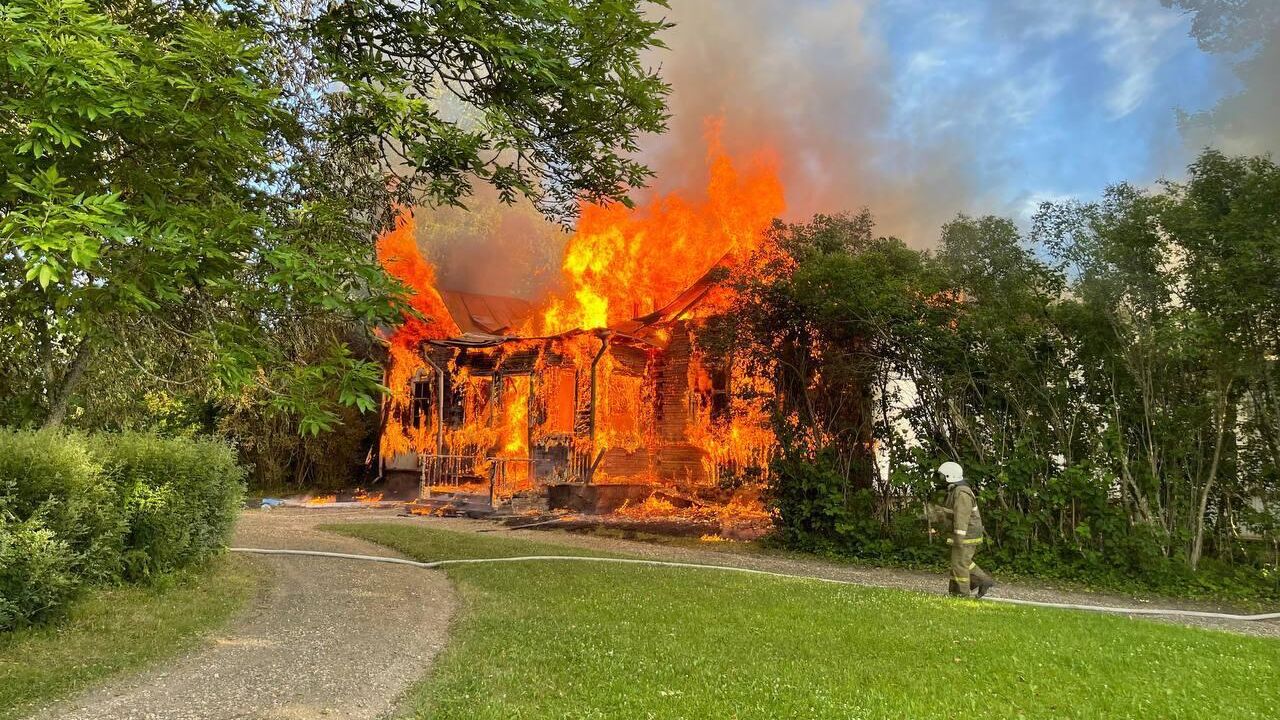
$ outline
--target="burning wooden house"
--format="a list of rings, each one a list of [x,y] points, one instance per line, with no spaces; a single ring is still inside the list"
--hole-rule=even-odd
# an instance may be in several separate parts
[[[781,210],[781,190],[770,167],[739,174],[723,155],[713,155],[708,199],[697,203],[668,195],[641,212],[618,206],[586,206],[565,256],[566,291],[535,304],[518,299],[436,289],[433,268],[418,253],[409,216],[379,241],[379,254],[386,269],[415,291],[411,302],[421,317],[409,317],[391,338],[381,451],[384,474],[416,479],[420,488],[419,508],[483,511],[549,507],[597,513],[676,510],[680,506],[764,517],[758,498],[775,442],[764,408],[769,383],[746,373],[735,358],[699,347],[696,331],[702,322],[731,308],[732,290],[721,279],[762,242],[770,220]]]

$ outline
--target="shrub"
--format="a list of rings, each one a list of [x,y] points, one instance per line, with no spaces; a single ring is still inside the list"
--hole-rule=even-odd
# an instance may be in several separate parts
[[[213,440],[167,439],[139,433],[88,436],[45,431],[36,432],[0,429],[0,630],[32,622],[60,606],[82,585],[151,578],[200,561],[219,551],[228,538],[243,496],[244,473],[230,447]]]
[[[804,546],[818,539],[834,540],[844,536],[854,518],[847,501],[849,481],[834,469],[834,462],[829,453],[825,451],[811,461],[800,453],[783,452],[773,461],[768,495],[777,517],[777,532],[786,543],[799,546]]]
[[[242,502],[245,472],[238,464],[231,448],[218,441],[165,438],[139,433],[124,433],[117,435],[103,434],[90,439],[91,452],[102,462],[105,472],[121,489],[128,530],[124,545],[125,575],[131,581],[170,571],[205,559],[225,545]]]
[[[0,430],[0,507],[18,521],[36,518],[61,541],[67,544],[74,557],[73,568],[76,575],[89,582],[107,581],[120,575],[123,543],[127,527],[118,487],[103,472],[100,463],[92,457],[82,436],[45,431],[39,432]]]
[[[1175,534],[1168,538],[1159,529],[1130,521],[1123,507],[1109,500],[1107,488],[1088,482],[1089,474],[1069,467],[1038,486],[1027,479],[1029,474],[1011,466],[990,477],[973,479],[982,509],[987,541],[980,550],[979,562],[994,571],[1132,590],[1148,590],[1186,596],[1208,596],[1274,600],[1280,597],[1280,575],[1263,567],[1265,561],[1225,564],[1206,558],[1195,572],[1182,555],[1165,549],[1187,546],[1189,538]],[[922,511],[922,500],[942,502],[941,490],[927,481],[894,478],[912,489],[907,499],[886,501],[870,489],[858,488],[840,471],[835,453],[824,448],[813,454],[785,449],[771,464],[768,498],[777,518],[773,540],[785,547],[849,558],[913,566],[943,566],[949,550],[939,537],[930,542]],[[1059,529],[1054,522],[1068,508],[1076,519],[1074,526]]]
[[[81,582],[74,572],[75,557],[68,544],[57,538],[53,531],[43,526],[38,519],[32,518],[22,522],[0,519],[0,629],[6,629],[30,623],[60,606],[75,592]]]

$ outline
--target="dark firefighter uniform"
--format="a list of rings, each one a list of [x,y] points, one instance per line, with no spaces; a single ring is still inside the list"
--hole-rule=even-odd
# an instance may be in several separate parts
[[[968,595],[971,590],[978,589],[978,597],[982,597],[994,583],[993,578],[973,561],[975,553],[984,540],[984,532],[981,517],[973,490],[962,481],[950,484],[944,508],[951,520],[952,531],[946,542],[950,547],[950,593],[958,595]]]

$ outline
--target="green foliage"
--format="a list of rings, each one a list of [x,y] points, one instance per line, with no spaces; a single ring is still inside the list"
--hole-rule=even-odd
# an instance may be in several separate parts
[[[204,375],[203,389],[230,391],[252,384],[311,390],[276,394],[277,409],[322,418],[327,405],[313,396],[330,393],[339,376],[365,398],[377,394],[377,370],[334,347],[316,362],[317,371],[277,365],[279,348],[263,341],[262,325],[281,315],[330,310],[336,296],[343,311],[366,320],[394,317],[382,295],[351,295],[349,289],[384,287],[373,263],[342,255],[359,244],[322,245],[302,234],[317,223],[309,211],[288,212],[288,199],[270,191],[284,182],[278,157],[296,121],[283,110],[261,31],[226,26],[213,14],[163,5],[107,9],[79,0],[20,0],[6,4],[0,17],[0,162],[7,181],[0,188],[1,283],[0,324],[4,342],[24,349],[7,358],[5,373],[18,380],[6,390],[24,398],[9,421],[59,423],[92,358],[119,375],[129,360],[135,367],[149,338],[179,347],[187,373],[157,372],[166,381]]]
[[[0,629],[35,622],[56,611],[82,586],[152,578],[205,560],[224,547],[242,500],[244,472],[230,447],[212,440],[165,439],[137,433],[92,436],[0,429],[0,560]]]
[[[59,607],[71,597],[80,582],[73,573],[74,557],[70,547],[36,518],[30,518],[22,523],[7,519],[0,520],[0,629],[12,628],[39,617],[51,609]]]
[[[777,404],[781,450],[772,481],[784,539],[795,545],[909,563],[927,557],[923,521],[908,529],[921,501],[929,499],[931,471],[943,460],[957,460],[979,492],[990,543],[983,551],[997,568],[1042,576],[1195,593],[1217,588],[1248,596],[1280,596],[1276,527],[1280,508],[1280,248],[1280,168],[1268,158],[1230,158],[1208,150],[1189,169],[1189,179],[1148,192],[1124,185],[1108,189],[1100,203],[1044,205],[1028,238],[1008,219],[959,217],[945,226],[936,252],[914,252],[892,239],[873,240],[869,217],[822,217],[774,232],[792,264],[745,285],[741,331],[760,368],[772,372],[782,392]],[[879,449],[878,463],[857,462],[872,438]]]
[[[47,529],[58,542],[65,544],[73,559],[71,567],[76,576],[86,582],[108,581],[120,575],[124,538],[127,526],[118,486],[103,472],[101,462],[87,448],[83,438],[50,432],[28,432],[0,429],[0,512],[19,523],[34,522],[33,528]]]
[[[238,463],[234,451],[224,443],[212,440],[167,439],[141,433],[101,434],[90,439],[91,450],[122,495],[128,530],[124,545],[124,578],[136,581],[206,560],[224,546],[243,501],[245,471]]]
[[[399,204],[461,205],[478,181],[493,187],[505,201],[524,195],[553,217],[571,218],[580,198],[620,200],[649,174],[634,158],[637,134],[663,129],[666,85],[638,59],[667,24],[646,18],[641,3],[525,0],[404,4],[372,1],[330,4],[255,2],[209,4],[57,0],[11,0],[0,8],[0,343],[15,350],[0,357],[0,421],[15,425],[58,425],[68,418],[84,429],[151,427],[140,397],[190,408],[254,406],[261,415],[280,414],[299,432],[313,436],[336,428],[345,407],[366,412],[377,406],[382,368],[365,348],[375,328],[398,320],[404,291],[376,265],[372,242]]]
[[[637,132],[661,132],[666,120],[664,101],[668,88],[655,71],[641,66],[639,54],[662,45],[656,34],[670,25],[646,13],[645,3],[572,0],[478,0],[474,2],[429,2],[413,8],[390,0],[359,0],[330,5],[316,17],[311,29],[324,70],[348,89],[344,114],[334,123],[339,140],[356,147],[375,143],[388,168],[437,204],[457,204],[469,196],[476,180],[489,184],[508,202],[523,194],[551,216],[572,217],[582,196],[596,201],[622,199],[622,189],[644,183],[650,171],[635,159]],[[655,11],[667,3],[653,1]]]
[[[839,538],[846,535],[855,516],[847,496],[848,484],[845,477],[836,470],[831,451],[825,449],[812,458],[785,453],[771,464],[769,499],[777,512],[776,531],[783,540],[792,545],[802,545],[816,538]]]

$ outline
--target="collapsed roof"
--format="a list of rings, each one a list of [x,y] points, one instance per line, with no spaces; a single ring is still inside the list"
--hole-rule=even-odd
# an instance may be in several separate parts
[[[443,289],[439,291],[444,303],[461,332],[459,336],[443,340],[430,340],[431,344],[443,347],[468,348],[491,347],[515,340],[541,339],[513,334],[536,312],[532,303],[518,298]],[[655,327],[681,318],[698,305],[716,283],[728,265],[725,257],[667,304],[650,313],[628,320],[615,323],[609,327],[590,330],[577,329],[550,336],[544,339],[561,338],[588,332],[595,334],[607,334],[660,345],[666,344],[654,340],[650,331]]]

